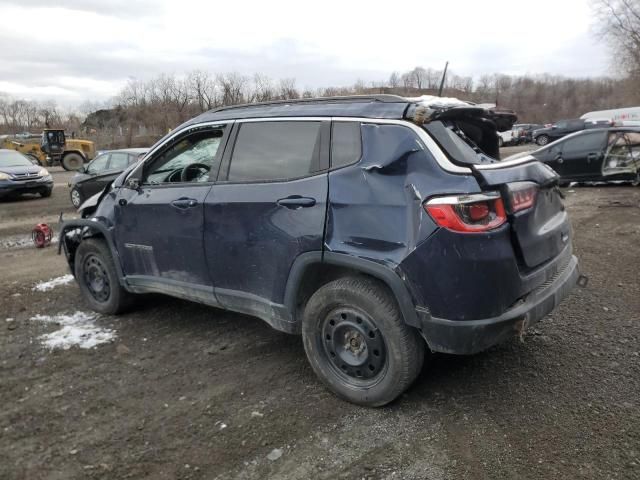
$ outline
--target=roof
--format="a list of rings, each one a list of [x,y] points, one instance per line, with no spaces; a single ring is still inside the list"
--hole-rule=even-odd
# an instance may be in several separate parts
[[[146,147],[148,148],[126,148],[122,149],[106,150],[101,150],[100,153],[101,154],[116,152],[130,153],[135,154],[140,154],[145,153],[149,151],[150,147]]]
[[[395,119],[402,119],[410,102],[405,98],[393,95],[369,95],[367,96],[354,96],[301,99],[239,105],[224,107],[206,112],[191,120],[184,125],[213,121],[263,117],[269,118],[278,117],[331,117],[335,116]]]

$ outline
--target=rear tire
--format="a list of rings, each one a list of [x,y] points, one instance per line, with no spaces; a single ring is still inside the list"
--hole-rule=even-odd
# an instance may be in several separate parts
[[[331,282],[323,286],[312,295],[305,308],[302,323],[302,333],[305,351],[314,371],[330,390],[340,397],[355,404],[374,407],[384,405],[394,400],[408,388],[420,372],[424,361],[425,343],[416,330],[405,324],[394,297],[379,281],[365,277],[344,277]]]
[[[549,137],[546,135],[541,135],[537,137],[535,141],[540,146],[544,146],[548,144],[549,142]]]
[[[61,164],[64,169],[68,171],[74,171],[80,169],[84,164],[84,158],[80,154],[76,153],[68,153],[64,155],[61,161]]]
[[[76,251],[74,266],[75,277],[86,303],[95,311],[106,314],[118,314],[130,307],[133,302],[133,294],[129,293],[120,285],[113,258],[104,240],[90,238],[82,241]]]

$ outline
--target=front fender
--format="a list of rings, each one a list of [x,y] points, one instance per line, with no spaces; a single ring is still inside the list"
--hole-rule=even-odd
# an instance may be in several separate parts
[[[64,222],[61,227],[59,236],[58,253],[60,255],[63,249],[71,271],[75,276],[75,253],[78,247],[83,240],[89,238],[103,238],[107,245],[111,253],[118,278],[121,285],[126,288],[126,284],[119,255],[114,243],[113,230],[94,218],[95,219],[76,219]]]

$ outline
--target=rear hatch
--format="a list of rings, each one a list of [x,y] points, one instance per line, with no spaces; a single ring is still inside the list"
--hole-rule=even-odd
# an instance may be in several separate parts
[[[554,258],[564,250],[570,240],[570,223],[562,201],[562,195],[557,185],[558,176],[551,168],[537,161],[517,164],[517,160],[515,165],[509,162],[486,165],[474,165],[472,169],[483,190],[498,190],[504,200],[513,235],[513,243],[525,270],[533,269]]]
[[[562,202],[562,195],[557,186],[558,176],[551,168],[529,156],[509,161],[500,162],[496,160],[499,156],[496,123],[486,111],[476,107],[459,106],[432,113],[422,125],[455,165],[469,167],[484,192],[499,192],[504,202],[506,213],[512,229],[512,243],[522,270],[529,271],[558,256],[570,242],[570,224]],[[408,110],[407,117],[420,124],[419,111],[417,107],[415,111]]]

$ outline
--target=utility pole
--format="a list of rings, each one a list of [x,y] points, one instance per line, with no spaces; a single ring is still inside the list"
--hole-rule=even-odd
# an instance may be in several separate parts
[[[442,97],[442,93],[445,81],[448,65],[449,62],[447,60],[445,66],[443,73],[439,89],[438,96],[438,97]]]

